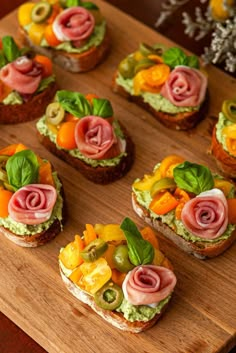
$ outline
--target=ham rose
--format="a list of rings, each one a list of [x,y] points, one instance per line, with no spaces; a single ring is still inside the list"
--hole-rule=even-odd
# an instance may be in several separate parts
[[[196,69],[184,66],[177,66],[171,73],[162,88],[160,93],[173,104],[176,106],[185,106],[194,107],[200,105],[203,101],[205,97],[206,93],[207,84],[207,80],[206,76]]]
[[[33,60],[26,57],[27,56],[23,56],[18,58],[14,61],[10,63],[3,67],[0,71],[0,80],[12,89],[17,91],[23,94],[33,94],[37,89],[42,78],[42,74],[43,70],[42,65]]]
[[[136,267],[126,275],[125,279],[122,286],[125,298],[128,302],[134,305],[146,305],[155,304],[166,298],[173,290],[176,284],[177,280],[175,274],[171,270],[161,266],[149,265],[141,265]]]
[[[114,134],[112,126],[106,119],[96,116],[87,116],[80,119],[76,125],[75,132],[75,139],[77,147],[82,154],[87,157],[93,159],[102,159],[105,154],[112,146],[116,142],[116,138]]]
[[[81,41],[88,38],[92,33],[95,25],[95,21],[93,15],[89,11],[82,7],[72,7],[65,10],[58,15],[53,23],[53,30],[58,40],[63,41]]]
[[[181,215],[181,219],[184,225],[188,231],[197,236],[201,238],[208,239],[214,239],[218,237],[223,234],[227,227],[228,223],[228,208],[227,201],[222,191],[218,189],[214,189],[200,193],[198,196],[197,196],[186,203],[183,208]]]
[[[30,225],[34,225],[42,223],[48,220],[51,216],[51,214],[57,198],[57,194],[56,190],[53,186],[45,184],[30,184],[23,187],[16,191],[11,198],[8,206],[9,216],[15,221]]]

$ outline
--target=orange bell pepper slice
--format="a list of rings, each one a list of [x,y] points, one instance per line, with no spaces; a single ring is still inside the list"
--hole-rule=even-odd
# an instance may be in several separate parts
[[[141,230],[141,234],[143,238],[151,243],[154,248],[159,249],[159,243],[155,233],[151,228],[147,226],[148,227],[146,227]]]
[[[0,189],[0,217],[2,218],[6,218],[8,215],[9,214],[8,209],[8,205],[11,198],[13,194],[13,192],[4,189]]]
[[[47,77],[51,75],[52,75],[53,69],[52,61],[47,57],[43,55],[36,55],[34,58],[35,61],[41,64],[42,64],[43,68],[43,77]]]
[[[21,150],[29,149],[26,146],[21,143],[16,143],[18,144],[12,144],[0,150],[0,155],[4,155],[11,156],[18,152],[23,151]]]
[[[234,156],[236,156],[236,139],[234,139],[227,137],[226,140],[226,145],[229,152],[231,154]]]
[[[159,215],[163,215],[169,212],[174,209],[178,206],[179,202],[169,191],[165,191],[165,192],[158,193],[152,200],[149,206],[150,209],[155,213]]]
[[[96,232],[95,231],[93,225],[89,224],[86,224],[86,230],[83,232],[85,245],[86,246],[91,242],[97,238]]]
[[[58,45],[62,42],[59,40],[58,40],[53,30],[52,25],[53,24],[48,24],[45,28],[44,32],[44,36],[48,44],[53,47]]]
[[[170,155],[168,156],[162,160],[162,161],[159,168],[160,172],[162,178],[167,177],[173,177],[173,170],[175,166],[184,162],[184,158],[180,156],[176,155]]]
[[[112,278],[111,276],[112,281],[121,287],[122,287],[123,282],[127,274],[126,273],[122,273],[120,272],[116,269],[112,269]]]
[[[167,79],[170,73],[170,68],[168,65],[164,64],[157,64],[146,70],[144,70],[143,75],[145,82],[150,86],[154,88],[160,87],[160,86],[164,84],[164,83]]]
[[[175,189],[174,195],[179,202],[175,210],[175,218],[179,220],[181,219],[181,216],[182,210],[186,202],[190,200],[190,197],[187,192],[182,189],[178,188]]]

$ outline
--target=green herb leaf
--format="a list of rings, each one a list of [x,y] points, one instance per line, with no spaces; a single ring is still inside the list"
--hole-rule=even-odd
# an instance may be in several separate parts
[[[214,180],[210,169],[205,166],[188,162],[189,161],[185,161],[185,162],[175,167],[173,171],[174,179],[178,187],[197,195],[204,191],[211,190],[214,186]]]
[[[0,68],[4,67],[7,63],[7,61],[4,55],[3,50],[0,50]]]
[[[67,0],[66,2],[66,6],[67,8],[71,7],[82,6],[82,4],[81,0]]]
[[[169,65],[172,69],[179,65],[187,65],[187,57],[185,53],[180,48],[176,47],[172,47],[164,52],[163,55],[163,59],[165,64]]]
[[[98,6],[91,2],[84,2],[80,5],[89,10],[98,10],[99,8]]]
[[[105,118],[112,117],[113,115],[113,109],[110,102],[106,99],[94,98],[92,99],[93,107],[93,115],[98,116]]]
[[[136,225],[135,224],[130,218],[126,217],[123,221],[120,227],[123,231],[127,240],[128,251],[130,262],[136,266],[143,264],[151,264],[154,258],[154,249],[150,242],[144,240]]]
[[[38,178],[39,165],[37,157],[31,150],[24,150],[15,154],[9,158],[6,164],[6,168],[8,179],[9,184],[16,190],[26,185],[31,184],[37,182]]]
[[[67,90],[60,90],[62,91],[58,91],[56,96],[58,101],[62,106],[64,110],[72,114],[77,117],[84,117],[92,114],[92,108],[90,104],[83,95],[77,92],[65,91]]]
[[[189,56],[187,58],[187,66],[194,68],[199,69],[200,65],[199,64],[199,60],[197,56],[193,55]]]
[[[13,38],[14,37],[8,36],[4,36],[2,39],[2,44],[4,55],[8,62],[11,62],[15,60],[22,55],[18,47]]]

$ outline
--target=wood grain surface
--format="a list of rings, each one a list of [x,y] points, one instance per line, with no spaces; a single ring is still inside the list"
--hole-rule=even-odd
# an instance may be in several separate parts
[[[1,274],[0,279],[0,310],[34,339],[48,352],[69,353],[79,352],[88,353],[97,352],[124,353],[227,353],[236,343],[236,278],[235,274],[236,252],[235,244],[219,258],[206,261],[200,261],[180,251],[158,234],[161,241],[161,248],[173,262],[178,280],[176,290],[168,310],[156,326],[144,333],[136,335],[122,332],[109,325],[87,307],[76,300],[65,288],[60,277],[58,267],[58,257],[59,249],[73,239],[75,233],[82,233],[85,223],[120,223],[125,216],[130,216],[141,228],[143,224],[131,208],[131,185],[134,179],[151,170],[156,163],[168,154],[173,153],[181,154],[190,160],[206,164],[214,170],[218,170],[209,152],[212,127],[217,118],[222,100],[235,97],[236,80],[213,67],[208,67],[210,99],[210,108],[208,116],[193,130],[186,132],[179,132],[168,130],[142,109],[114,94],[111,89],[111,79],[117,65],[124,56],[136,49],[140,41],[152,43],[161,42],[170,46],[174,44],[170,41],[106,3],[96,0],[107,19],[112,39],[112,50],[106,61],[95,70],[85,74],[76,74],[66,73],[59,67],[54,68],[61,88],[79,91],[83,93],[93,92],[112,101],[116,117],[125,125],[132,135],[136,148],[136,159],[132,170],[122,179],[112,184],[105,186],[96,185],[83,178],[78,172],[46,151],[39,143],[36,138],[35,122],[12,126],[1,126],[0,135],[0,148],[10,143],[23,142],[42,156],[51,160],[60,175],[64,185],[69,213],[67,222],[63,232],[52,242],[40,248],[28,249],[18,247],[4,238],[1,238],[0,257]],[[1,34],[15,34],[17,28],[15,11],[2,20],[0,26]]]

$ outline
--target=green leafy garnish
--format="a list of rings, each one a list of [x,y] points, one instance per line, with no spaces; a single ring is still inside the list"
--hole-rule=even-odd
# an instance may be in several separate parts
[[[13,38],[14,37],[8,36],[4,36],[2,39],[2,43],[3,51],[4,55],[8,62],[11,62],[15,60],[22,55],[18,47]]]
[[[98,10],[99,8],[98,6],[91,2],[83,2],[81,6],[82,6],[87,9],[92,10]]]
[[[81,6],[82,4],[81,0],[67,0],[66,3],[66,7],[70,7]]]
[[[66,111],[67,111],[77,117],[82,117],[87,116],[92,114],[92,108],[90,104],[82,94],[77,92],[72,92],[64,90],[60,90],[62,91],[58,91],[56,96],[58,101],[64,109]]]
[[[0,68],[4,67],[7,63],[7,61],[4,55],[4,54],[3,50],[0,50]]]
[[[15,154],[9,158],[6,164],[6,168],[8,179],[9,184],[12,186],[15,191],[26,185],[31,184],[37,182],[38,178],[39,165],[37,157],[31,150],[24,150]]]
[[[172,69],[180,65],[188,66],[194,68],[198,68],[199,66],[199,62],[197,56],[193,55],[189,56],[186,55],[183,50],[177,47],[173,47],[169,49],[168,49],[163,53],[163,57],[164,63],[170,66],[171,68]]]
[[[113,110],[110,101],[106,99],[95,98],[94,97],[92,101],[93,105],[93,115],[98,116],[105,118],[110,117],[113,115]]]
[[[129,218],[127,216],[123,221],[120,227],[123,231],[127,240],[128,251],[130,262],[136,266],[144,264],[151,264],[154,258],[154,249],[150,242],[146,241],[142,236],[134,222]]]
[[[214,188],[214,180],[210,169],[205,166],[185,161],[184,163],[180,164],[174,168],[173,173],[174,179],[178,187],[187,191],[193,193],[197,195],[204,191],[210,190],[210,189]]]

